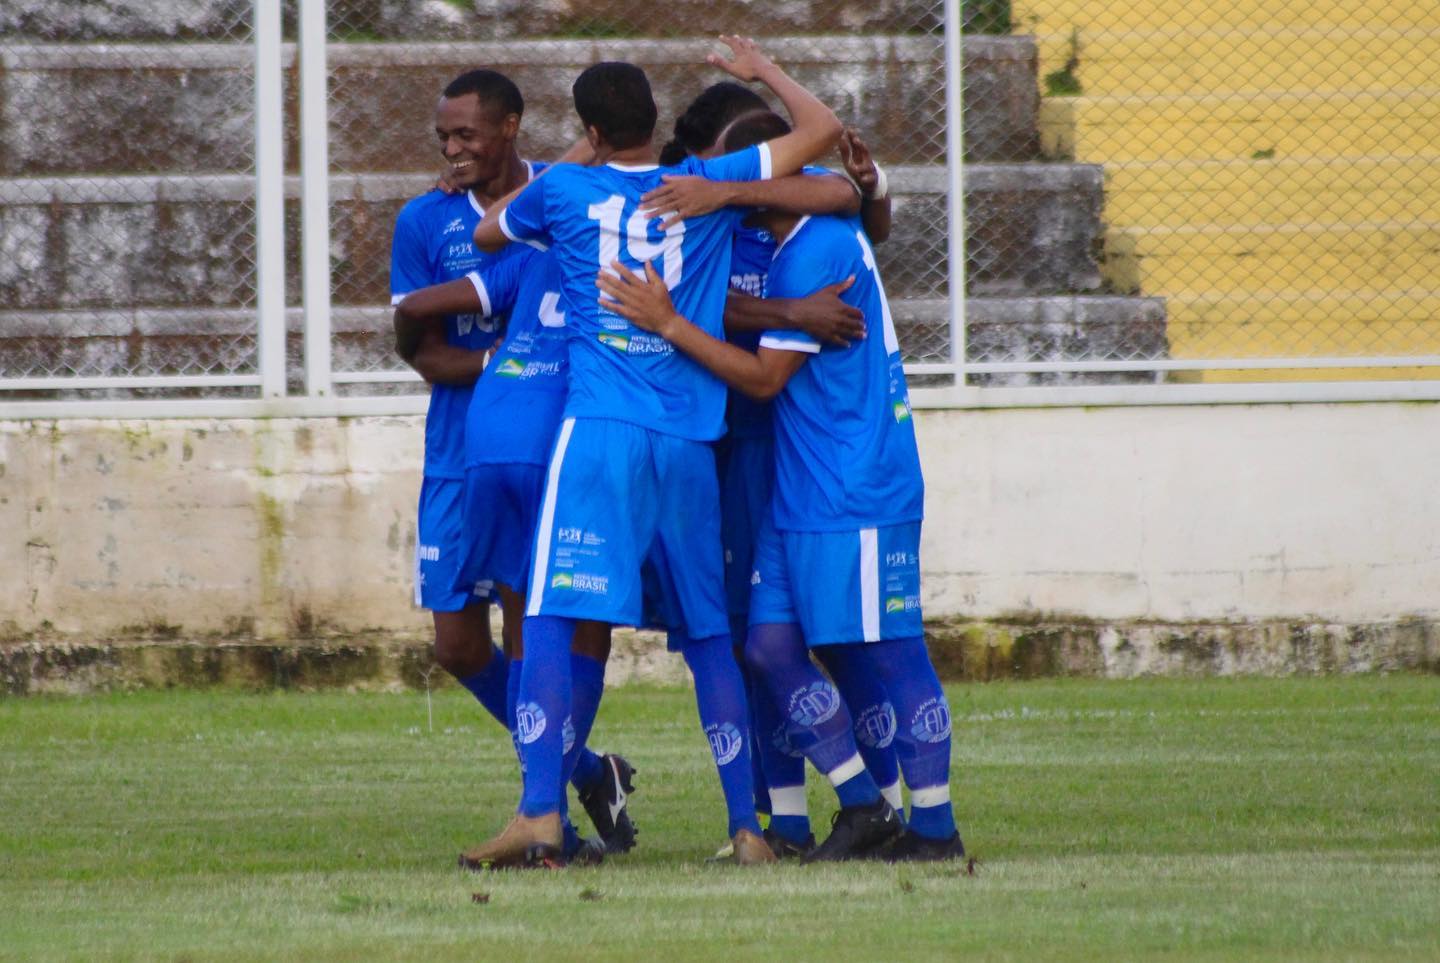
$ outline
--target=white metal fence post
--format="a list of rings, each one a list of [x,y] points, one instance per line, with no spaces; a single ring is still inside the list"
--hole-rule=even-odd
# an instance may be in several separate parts
[[[306,394],[313,397],[328,396],[332,389],[332,342],[329,197],[328,182],[327,29],[325,3],[321,0],[304,0],[300,5],[299,36],[303,261],[304,349]]]
[[[966,327],[965,304],[966,263],[963,176],[964,141],[962,84],[963,58],[961,0],[945,0],[946,115],[948,194],[948,228],[950,355],[954,370],[954,382],[957,387],[966,385]]]
[[[255,81],[256,253],[257,285],[258,362],[261,378],[261,392],[264,399],[282,398],[286,391],[283,109],[282,70],[282,34],[280,5],[272,0],[256,0],[254,5]]]

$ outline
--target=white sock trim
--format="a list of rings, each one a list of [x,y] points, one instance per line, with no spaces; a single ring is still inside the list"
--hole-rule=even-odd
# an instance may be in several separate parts
[[[772,816],[808,816],[808,810],[806,798],[805,786],[798,786],[770,787],[768,792],[770,801]]]
[[[950,787],[946,784],[937,786],[915,789],[911,789],[911,807],[928,808],[948,804],[950,800]]]
[[[902,784],[898,779],[890,785],[881,788],[881,794],[891,805],[898,812],[903,811],[903,805]]]
[[[858,752],[849,759],[843,762],[828,772],[826,776],[832,785],[837,787],[843,783],[865,771],[865,766],[862,758]]]

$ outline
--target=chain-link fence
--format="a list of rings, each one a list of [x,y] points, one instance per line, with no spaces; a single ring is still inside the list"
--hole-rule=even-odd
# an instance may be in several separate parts
[[[512,75],[527,98],[521,149],[536,160],[557,156],[577,133],[568,87],[577,71],[600,59],[631,59],[651,73],[664,132],[694,94],[722,75],[700,63],[717,33],[750,34],[863,135],[890,176],[896,230],[877,250],[907,360],[926,373],[957,362],[983,404],[986,387],[1306,379],[1427,378],[1437,370],[1440,240],[1433,219],[1440,85],[1428,66],[1440,48],[1440,6],[1410,0],[1366,10],[1332,0],[1302,3],[1201,0],[1176,8],[1156,0],[963,0],[808,0],[762,5],[743,0],[327,0],[325,15],[330,358],[337,395],[424,391],[390,353],[387,280],[390,236],[399,207],[432,184],[441,167],[432,129],[437,93],[456,74],[483,64]],[[190,0],[185,4],[7,2],[0,23],[0,398],[180,395],[257,396],[256,18],[251,0]],[[290,394],[313,390],[304,376],[301,240],[303,44],[294,0],[283,5],[284,265]],[[952,329],[947,130],[947,20],[963,22],[965,324]]]
[[[186,10],[128,10],[126,4],[62,4],[12,0],[0,8],[0,370],[0,398],[51,397],[57,389],[88,388],[89,397],[254,394],[257,372],[254,122],[254,76],[249,4],[190,4]]]

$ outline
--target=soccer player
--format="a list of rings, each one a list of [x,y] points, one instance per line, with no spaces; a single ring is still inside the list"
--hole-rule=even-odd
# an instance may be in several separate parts
[[[492,208],[475,232],[477,246],[494,250],[513,240],[549,245],[561,267],[570,351],[570,393],[550,463],[527,608],[520,708],[534,723],[521,737],[525,787],[518,813],[504,831],[476,853],[498,867],[523,863],[558,846],[563,724],[572,712],[569,664],[563,657],[579,618],[634,625],[641,620],[641,560],[655,558],[662,578],[673,585],[688,641],[683,654],[696,679],[697,704],[722,783],[738,863],[774,861],[760,834],[752,796],[745,689],[731,650],[724,600],[715,469],[710,447],[723,426],[725,387],[665,342],[598,306],[594,274],[612,262],[659,259],[666,282],[699,323],[720,336],[735,215],[722,212],[673,224],[662,233],[639,209],[641,196],[661,183],[652,143],[657,111],[643,70],[627,63],[601,63],[584,70],[573,86],[576,108],[601,167],[557,166],[503,206]],[[742,37],[723,37],[735,60],[708,59],[743,81],[759,79],[778,95],[795,120],[794,132],[729,156],[668,169],[726,180],[758,180],[794,172],[835,145],[842,129],[831,112]]]
[[[511,672],[508,657],[491,641],[489,613],[490,577],[457,578],[466,545],[462,506],[466,457],[466,422],[475,383],[506,311],[483,311],[476,303],[431,314],[432,323],[410,326],[397,344],[401,354],[432,386],[426,425],[425,464],[418,517],[416,559],[416,602],[432,611],[436,659],[509,731],[515,715],[507,704]],[[461,193],[433,190],[407,203],[398,217],[392,248],[391,289],[398,320],[406,315],[406,296],[435,284],[462,279],[496,258],[476,251],[470,237],[487,204],[530,179],[542,166],[521,160],[514,144],[524,109],[520,91],[506,76],[492,70],[475,70],[459,76],[446,87],[436,107],[435,127],[450,179]],[[582,750],[576,766],[575,785],[608,849],[623,850],[633,843],[633,830],[624,806],[631,772],[623,759]],[[576,657],[602,666],[609,635],[581,634]],[[514,640],[519,638],[519,607],[511,613]],[[589,680],[597,674],[582,666],[578,675]],[[548,447],[554,426],[538,443]],[[528,541],[521,558],[528,558]]]
[[[666,176],[664,185],[644,198],[650,211],[681,210],[694,217],[724,204],[782,209],[796,214],[860,214],[867,228],[889,236],[891,203],[878,182],[883,175],[856,131],[847,130],[840,144],[847,171],[861,191],[860,198],[848,182],[820,168],[807,168],[805,177],[753,183],[720,184],[697,177]],[[727,592],[733,639],[742,651],[747,631],[754,544],[768,511],[774,472],[773,431],[769,404],[750,400],[732,389],[727,410],[728,432],[720,452],[722,527]],[[826,286],[803,299],[765,298],[767,274],[777,246],[767,230],[742,223],[736,232],[725,330],[728,341],[754,352],[762,332],[780,327],[807,330],[822,343],[804,319],[839,308],[859,320],[861,312],[839,299],[854,278]],[[771,816],[763,836],[780,858],[802,856],[815,847],[806,804],[804,758],[786,739],[784,722],[767,694],[756,690],[753,673],[747,672],[758,810]],[[822,647],[815,651],[851,710],[862,759],[896,810],[903,806],[898,764],[893,745],[894,707],[862,647]],[[764,100],[747,88],[723,81],[704,90],[675,122],[675,136],[665,150],[691,150],[703,158],[719,153],[718,140],[730,123],[750,112],[769,112]]]
[[[950,717],[945,697],[925,648],[919,598],[919,542],[923,487],[909,401],[895,333],[870,244],[856,219],[801,217],[768,210],[757,217],[780,241],[768,280],[776,296],[797,296],[852,275],[858,280],[843,296],[863,310],[870,327],[865,339],[847,349],[825,348],[800,332],[767,331],[754,354],[716,338],[678,312],[653,264],[646,263],[642,278],[618,262],[597,280],[609,309],[660,335],[736,388],[759,400],[775,398],[776,474],[771,517],[757,544],[746,658],[785,713],[790,738],[831,782],[841,803],[831,835],[805,859],[827,861],[882,855],[896,861],[959,858],[964,852],[949,797]],[[812,665],[805,648],[863,644],[896,708],[896,746],[913,805],[905,830],[860,758],[848,710],[831,683]],[[769,113],[737,121],[726,135],[726,150],[775,136],[789,126]]]

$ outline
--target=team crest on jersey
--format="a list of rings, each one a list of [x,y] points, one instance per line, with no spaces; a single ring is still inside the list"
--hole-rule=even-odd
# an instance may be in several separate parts
[[[497,376],[506,377],[520,377],[525,372],[525,364],[514,358],[508,358],[497,367],[496,372]]]
[[[734,761],[738,756],[743,746],[743,741],[740,731],[733,723],[725,723],[713,724],[706,728],[706,735],[717,765],[722,766]]]

